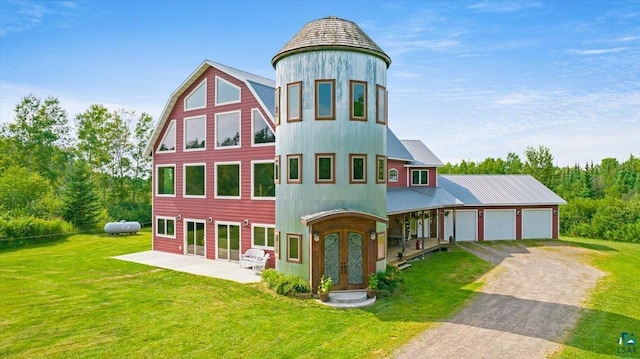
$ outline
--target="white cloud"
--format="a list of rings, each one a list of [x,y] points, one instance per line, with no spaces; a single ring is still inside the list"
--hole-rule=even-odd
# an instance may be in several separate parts
[[[631,49],[628,47],[616,47],[618,48],[598,49],[582,49],[584,50],[570,49],[566,51],[571,54],[582,55],[599,55],[603,54],[616,53],[628,50]]]
[[[471,9],[484,12],[518,12],[518,11],[542,7],[542,4],[537,2],[525,1],[493,1],[485,0],[474,4],[467,8]]]

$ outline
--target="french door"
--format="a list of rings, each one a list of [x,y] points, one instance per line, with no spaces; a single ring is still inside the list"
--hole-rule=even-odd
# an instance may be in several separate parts
[[[205,221],[185,220],[186,225],[185,238],[185,254],[197,256],[205,257]]]
[[[365,237],[363,233],[351,230],[342,230],[338,231],[328,232],[324,234],[324,275],[332,278],[335,290],[341,290],[362,288],[365,282],[364,247]]]
[[[217,223],[217,259],[231,261],[239,261],[241,248],[240,247],[240,225],[233,223]]]

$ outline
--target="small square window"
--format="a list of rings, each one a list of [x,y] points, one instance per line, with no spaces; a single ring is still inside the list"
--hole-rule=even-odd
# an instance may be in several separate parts
[[[367,154],[349,154],[350,164],[350,183],[355,184],[359,183],[363,184],[367,182]]]
[[[292,234],[288,233],[287,236],[287,262],[302,263],[302,248],[301,250],[302,242],[302,238],[301,234]]]
[[[302,183],[302,154],[296,154],[294,155],[287,155],[287,183]]]
[[[412,185],[428,185],[428,170],[411,170],[412,181]]]
[[[273,225],[252,225],[253,227],[252,247],[259,248],[274,249],[275,242],[275,234],[274,236],[275,229]]]
[[[302,121],[302,82],[295,82],[287,85],[287,122],[295,122]]]
[[[376,158],[376,183],[381,184],[385,183],[386,167],[386,157],[381,155],[377,155]]]
[[[316,183],[335,183],[335,154],[331,153],[325,153],[323,154],[316,154],[316,165],[315,163],[316,171]]]
[[[335,120],[335,80],[315,80],[315,112],[316,120]]]
[[[175,238],[175,219],[172,217],[156,217],[156,235],[159,237],[171,238]]]
[[[360,121],[367,121],[367,84],[366,82],[350,80],[350,119]]]

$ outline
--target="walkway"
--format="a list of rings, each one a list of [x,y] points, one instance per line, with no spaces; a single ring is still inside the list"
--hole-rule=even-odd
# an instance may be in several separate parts
[[[183,272],[243,283],[253,283],[261,281],[261,277],[256,275],[252,269],[240,268],[237,262],[218,261],[191,256],[168,253],[156,251],[147,251],[112,257],[116,259],[132,262]]]

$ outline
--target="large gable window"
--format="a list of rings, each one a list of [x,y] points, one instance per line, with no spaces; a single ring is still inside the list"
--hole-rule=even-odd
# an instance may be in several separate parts
[[[187,95],[184,101],[184,111],[206,108],[206,93],[207,81],[205,77],[205,80],[200,83],[191,93]]]
[[[287,155],[287,183],[302,183],[302,154],[295,154],[293,155]]]
[[[315,108],[316,120],[335,120],[335,80],[316,80],[315,83],[316,89]]]
[[[241,114],[239,110],[231,112],[216,114],[216,125],[215,123],[216,131],[215,130],[216,138],[216,148],[237,148],[241,146],[240,129],[241,125],[240,122]]]
[[[206,181],[205,168],[205,164],[184,164],[184,197],[193,197],[198,198],[205,197],[205,185]]]
[[[157,150],[158,153],[165,152],[175,152],[176,138],[176,120],[171,120],[166,130],[163,138]]]
[[[273,161],[252,161],[252,198],[256,199],[271,199],[275,198],[274,163]]]
[[[275,142],[275,136],[273,132],[268,125],[264,117],[261,112],[257,109],[252,109],[252,126],[253,138],[252,145],[256,146],[267,145],[273,145]]]
[[[367,183],[367,154],[349,154],[350,164],[350,183]]]
[[[171,197],[175,196],[175,165],[165,165],[161,166],[156,166],[156,196],[166,196]]]
[[[302,82],[295,82],[287,85],[287,122],[295,122],[302,121]]]
[[[386,124],[387,120],[387,93],[385,87],[381,86],[382,85],[377,85],[376,108],[376,122],[380,124]]]
[[[366,82],[350,80],[350,119],[353,120],[363,121],[367,121],[367,84]]]
[[[428,185],[428,170],[411,170],[411,181],[412,185]]]
[[[316,164],[315,162],[316,170],[316,183],[335,183],[335,153],[324,153],[322,154],[316,154]]]
[[[184,118],[184,147],[185,151],[202,150],[206,149],[206,116],[200,116],[196,117]]]
[[[215,102],[216,106],[221,105],[231,104],[240,102],[241,98],[241,88],[217,76],[216,77],[216,81]]]
[[[216,163],[215,172],[216,181],[215,182],[215,196],[218,198],[233,198],[235,199],[240,198],[240,162],[234,162],[232,163]]]

